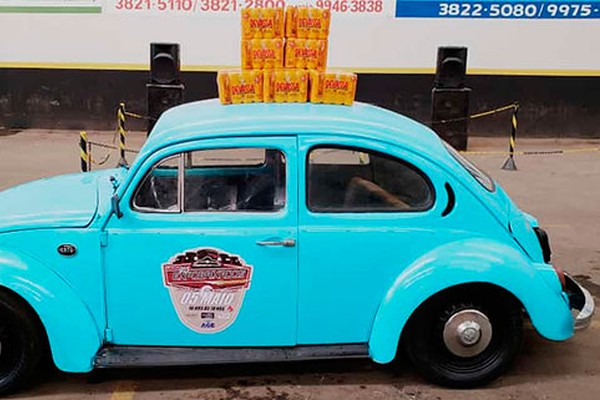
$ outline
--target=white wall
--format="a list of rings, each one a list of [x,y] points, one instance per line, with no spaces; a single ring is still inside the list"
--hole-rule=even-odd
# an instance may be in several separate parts
[[[395,18],[396,0],[384,0],[383,13],[376,14],[333,13],[330,41],[329,66],[375,72],[429,72],[433,70],[437,45],[463,45],[469,47],[469,66],[471,73],[587,75],[600,75],[600,52],[595,45],[600,34],[600,19],[455,19],[433,18]],[[151,41],[172,41],[181,43],[183,69],[200,70],[239,64],[239,12],[208,13],[177,11],[157,11],[156,0],[148,2],[154,10],[116,10],[117,0],[36,0],[0,0],[0,67],[46,67],[142,69],[147,67]],[[66,6],[81,5],[103,6],[100,14],[51,14],[2,12],[2,6],[23,6],[30,3]],[[300,0],[288,0],[287,4],[308,2]],[[600,2],[589,2],[598,9]]]

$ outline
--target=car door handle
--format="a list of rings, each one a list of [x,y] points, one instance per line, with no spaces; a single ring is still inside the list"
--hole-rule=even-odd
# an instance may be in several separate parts
[[[256,243],[261,246],[274,246],[289,247],[293,247],[296,245],[296,241],[293,239],[284,239],[286,240],[276,241],[257,241]]]

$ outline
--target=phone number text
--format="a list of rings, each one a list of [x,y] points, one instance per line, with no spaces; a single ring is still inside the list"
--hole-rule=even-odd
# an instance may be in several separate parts
[[[159,12],[182,13],[224,13],[237,12],[244,8],[286,8],[286,0],[114,0],[113,11],[122,12]],[[383,12],[384,8],[384,0],[310,0],[305,3],[313,7],[328,9],[335,13],[357,13],[378,14]]]
[[[501,19],[589,19],[600,18],[600,2],[525,2],[466,2],[410,1],[396,0],[396,18],[478,18]]]

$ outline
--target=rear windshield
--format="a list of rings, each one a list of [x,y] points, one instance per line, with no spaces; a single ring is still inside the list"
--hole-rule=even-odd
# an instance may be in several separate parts
[[[495,186],[494,182],[491,177],[462,155],[453,148],[452,146],[445,142],[443,142],[445,147],[448,151],[462,166],[466,170],[487,190],[491,192],[495,191]]]

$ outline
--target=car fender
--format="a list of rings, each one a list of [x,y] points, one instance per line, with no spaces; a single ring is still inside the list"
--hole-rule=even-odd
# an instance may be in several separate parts
[[[14,292],[27,302],[37,314],[45,328],[54,362],[59,369],[68,372],[89,372],[93,367],[93,359],[102,342],[101,335],[89,309],[66,282],[48,267],[35,259],[25,254],[12,252],[0,249],[0,285]]]
[[[573,335],[573,318],[559,285],[552,285],[547,276],[528,260],[520,250],[501,243],[485,239],[470,239],[447,244],[437,248],[421,257],[398,275],[384,297],[376,314],[369,342],[370,355],[375,362],[386,363],[394,359],[402,330],[412,314],[422,303],[435,294],[450,287],[462,284],[479,282],[494,284],[512,293],[523,305],[537,331],[544,337],[551,340],[565,340]]]

